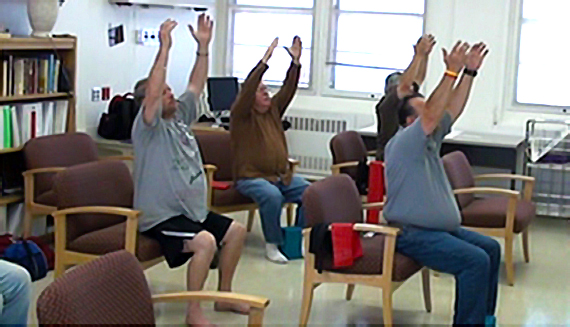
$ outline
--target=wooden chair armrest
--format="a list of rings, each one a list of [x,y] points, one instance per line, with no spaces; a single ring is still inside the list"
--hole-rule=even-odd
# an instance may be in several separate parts
[[[212,172],[212,173],[218,170],[217,166],[210,164],[204,164],[203,169],[204,167],[204,169],[207,173]]]
[[[127,217],[128,219],[137,220],[141,212],[136,210],[121,207],[103,206],[85,206],[83,207],[77,207],[60,210],[56,211],[52,213],[55,219],[66,216],[75,214],[92,213],[108,214],[115,215],[119,215]]]
[[[353,230],[360,232],[370,232],[379,233],[391,236],[397,236],[400,230],[397,228],[382,225],[370,224],[359,223],[354,225]]]
[[[300,163],[300,161],[295,159],[289,158],[288,157],[288,161],[291,166],[298,166]]]
[[[371,151],[367,151],[367,155],[370,156],[375,156],[376,154],[376,150],[369,150]]]
[[[382,210],[385,204],[385,202],[376,202],[372,203],[366,203],[362,204],[362,208],[365,210]]]
[[[511,174],[484,174],[475,176],[474,177],[475,180],[479,180],[500,179],[504,179],[519,180],[525,182],[535,182],[535,178],[533,177],[521,175]]]
[[[459,194],[485,194],[502,195],[511,197],[518,198],[520,194],[518,191],[509,190],[505,189],[489,187],[471,187],[473,188],[458,189],[454,190],[454,194],[458,195]]]
[[[135,159],[136,158],[132,155],[119,155],[115,156],[110,156],[100,157],[99,160],[113,160],[130,161],[134,161]]]
[[[152,300],[154,303],[200,301],[221,301],[234,304],[245,304],[255,308],[264,309],[270,304],[270,300],[266,298],[229,292],[203,291],[186,291],[176,293],[153,295]]]
[[[45,168],[41,168],[33,169],[25,171],[22,173],[24,177],[32,176],[36,174],[47,173],[57,173],[63,171],[67,169],[66,167],[47,167]]]
[[[357,167],[359,163],[358,161],[352,161],[350,162],[346,162],[332,165],[331,168],[332,173],[333,175],[337,175],[340,174],[340,171],[342,168]]]

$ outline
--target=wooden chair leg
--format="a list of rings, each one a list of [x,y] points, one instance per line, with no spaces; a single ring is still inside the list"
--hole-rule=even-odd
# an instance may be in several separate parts
[[[314,286],[310,279],[305,278],[303,288],[302,303],[300,319],[300,326],[306,326],[308,323],[313,298]]]
[[[255,215],[255,209],[251,209],[253,210],[249,210],[247,225],[247,231],[250,232],[251,232]]]
[[[250,311],[248,319],[248,326],[262,326],[263,324],[264,311],[261,309],[252,307],[251,309],[250,307]]]
[[[346,300],[349,301],[352,299],[355,287],[355,285],[353,284],[349,284],[347,285]]]
[[[392,294],[391,290],[387,289],[382,289],[383,301],[383,317],[384,325],[389,327],[393,325],[393,319],[392,315],[393,311],[392,306]]]
[[[513,245],[514,241],[513,236],[512,234],[505,236],[505,262],[506,266],[507,280],[509,285],[512,286],[514,285],[514,273],[513,250]]]
[[[54,271],[54,279],[56,279],[60,277],[64,274],[66,269],[66,265],[64,263],[62,258],[60,259],[59,260],[57,254],[55,258]]]
[[[431,295],[430,282],[430,270],[427,268],[423,268],[421,274],[422,272],[422,282],[423,290],[424,302],[426,310],[428,313],[432,311]]]
[[[528,226],[522,233],[522,238],[523,248],[524,258],[526,263],[529,263],[530,259],[529,252],[529,235]]]
[[[294,224],[294,215],[295,209],[294,204],[290,203],[286,205],[287,217],[287,222],[289,227],[293,226]]]
[[[26,238],[32,236],[32,221],[34,216],[31,212],[31,209],[27,208],[25,208],[24,218],[23,227],[23,237]]]

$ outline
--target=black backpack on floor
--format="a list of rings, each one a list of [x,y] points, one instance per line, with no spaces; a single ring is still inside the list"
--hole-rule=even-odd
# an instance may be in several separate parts
[[[131,133],[133,124],[139,110],[138,106],[137,106],[132,93],[128,93],[124,95],[115,95],[109,104],[109,112],[105,113],[101,116],[98,128],[98,135],[106,139],[119,140],[127,140],[131,139]]]

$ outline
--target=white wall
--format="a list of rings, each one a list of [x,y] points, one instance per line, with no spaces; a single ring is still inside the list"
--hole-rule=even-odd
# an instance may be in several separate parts
[[[428,0],[426,26],[426,32],[436,35],[438,44],[432,56],[425,85],[428,93],[436,86],[443,72],[441,46],[451,47],[455,41],[460,39],[470,42],[485,41],[491,50],[477,79],[467,109],[454,128],[468,130],[492,130],[522,133],[525,120],[532,117],[560,118],[564,116],[538,114],[534,112],[510,111],[511,99],[506,98],[506,90],[511,87],[512,82],[507,73],[507,64],[514,59],[509,54],[511,50],[510,35],[514,33],[514,19],[520,0]],[[106,0],[67,0],[61,10],[55,32],[76,34],[79,38],[78,127],[82,129],[96,126],[101,112],[106,109],[106,102],[93,103],[89,101],[89,90],[95,86],[110,85],[115,93],[128,91],[137,80],[147,74],[152,63],[156,49],[134,45],[134,32],[135,28],[156,26],[167,17],[174,17],[180,21],[195,22],[194,12],[180,10],[119,8],[109,5]],[[362,127],[374,123],[374,100],[352,99],[321,96],[319,90],[299,93],[292,106],[292,110],[304,110],[334,112],[352,112],[360,115],[356,125]],[[180,93],[186,84],[187,75],[194,59],[194,44],[184,27],[180,25],[175,34],[176,41],[169,72],[169,80],[174,90]],[[29,33],[24,0],[0,0],[0,19],[16,32],[23,34]],[[218,20],[216,33],[221,37],[213,43],[215,47],[212,52],[219,56],[213,63],[212,74],[220,74],[224,69],[224,36],[222,32],[226,27],[226,21]],[[111,48],[107,44],[106,33],[109,24],[125,24],[127,43]],[[328,39],[327,30],[321,30],[315,39],[326,43]],[[314,78],[322,78],[323,72],[315,71]],[[226,0],[217,0],[219,9],[226,9],[219,4]],[[324,0],[317,0],[317,5],[322,6]],[[327,23],[316,21],[317,27]]]
[[[129,92],[136,82],[147,75],[153,62],[157,47],[135,45],[135,31],[139,28],[157,28],[166,17],[176,19],[180,24],[174,33],[174,44],[169,65],[168,80],[176,94],[180,94],[186,86],[190,69],[193,64],[196,50],[194,41],[188,31],[187,24],[196,22],[196,12],[182,9],[146,9],[135,7],[118,7],[110,4],[105,0],[67,0],[60,10],[59,16],[53,34],[72,34],[78,36],[78,42],[77,121],[78,130],[90,131],[97,126],[101,113],[107,109],[108,102],[90,102],[91,88],[99,86],[110,86],[113,94]],[[26,35],[30,34],[31,28],[28,22],[25,0],[0,0],[0,22],[4,22],[13,34]],[[110,24],[114,26],[123,24],[125,28],[125,43],[109,48],[107,37],[107,30]]]

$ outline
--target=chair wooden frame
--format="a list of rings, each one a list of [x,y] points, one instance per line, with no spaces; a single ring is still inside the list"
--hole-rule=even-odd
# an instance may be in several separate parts
[[[332,175],[340,175],[343,168],[349,168],[358,167],[359,163],[358,161],[347,161],[349,162],[345,162],[331,165],[330,170],[331,168]],[[374,150],[366,152],[368,156],[374,156],[377,152]],[[362,195],[361,198],[363,203],[365,203],[368,201],[368,197],[366,195]],[[368,165],[371,162],[367,162]],[[385,201],[386,197],[384,197]]]
[[[221,301],[234,304],[246,304],[250,306],[250,312],[248,318],[248,326],[262,326],[265,310],[270,303],[270,299],[254,296],[227,292],[197,291],[188,291],[184,292],[156,295],[152,296],[152,302],[157,303],[188,302],[189,301]]]
[[[300,318],[300,326],[307,326],[312,303],[314,290],[323,283],[343,283],[347,284],[346,300],[351,301],[356,284],[381,288],[383,297],[383,317],[385,326],[392,326],[393,322],[392,313],[392,294],[406,281],[400,282],[394,282],[392,278],[396,241],[399,229],[387,226],[368,224],[354,224],[353,230],[361,232],[370,232],[379,233],[385,235],[383,259],[380,263],[382,266],[382,274],[378,275],[345,274],[326,271],[320,273],[314,268],[315,260],[315,255],[311,253],[307,252],[305,256],[305,264],[302,302]],[[432,308],[430,286],[430,274],[427,268],[422,268],[422,279],[424,300],[424,304],[427,312],[431,312]],[[305,238],[305,248],[308,249],[310,242],[310,227],[303,231]],[[376,209],[383,206],[381,203],[368,204],[367,209]]]
[[[140,215],[140,211],[120,207],[100,206],[87,206],[83,207],[76,207],[52,212],[55,222],[55,263],[54,278],[57,278],[64,274],[65,270],[70,266],[86,263],[98,258],[102,255],[88,254],[67,250],[67,220],[70,215],[90,213],[94,213],[114,215],[118,215],[126,217],[125,250],[131,254],[136,255],[136,249],[138,230],[138,220]],[[155,259],[141,263],[144,269],[154,266],[164,260],[164,256]]]
[[[32,223],[35,217],[41,215],[48,215],[57,210],[57,207],[40,204],[35,202],[35,185],[34,181],[36,175],[48,173],[57,173],[65,170],[67,167],[47,167],[43,168],[40,168],[28,170],[23,172],[24,182],[24,198],[25,208],[23,232],[24,238],[30,237],[32,233]],[[134,160],[134,156],[111,156],[98,159],[100,160],[119,160],[130,161]]]
[[[508,284],[513,287],[515,278],[514,273],[513,250],[515,233],[514,229],[515,225],[516,207],[517,203],[520,198],[520,192],[506,189],[487,187],[472,187],[474,188],[458,189],[454,190],[454,194],[486,194],[507,196],[509,199],[506,212],[506,220],[505,227],[497,228],[474,227],[464,226],[467,228],[485,235],[496,237],[500,237],[505,239],[505,262]],[[510,174],[486,174],[482,175],[474,176],[475,181],[490,180],[512,180],[524,182],[523,199],[530,202],[532,197],[535,181],[534,177]],[[525,262],[530,262],[529,249],[529,232],[528,227],[522,232],[522,244]]]
[[[248,211],[247,231],[251,232],[253,225],[256,210],[258,209],[258,205],[254,203],[226,206],[217,206],[213,205],[213,194],[214,190],[211,183],[214,181],[214,173],[218,170],[217,166],[210,164],[205,164],[204,169],[206,173],[207,181],[207,202],[209,210],[218,214],[228,213],[242,211]],[[283,205],[286,207],[287,215],[287,220],[288,226],[292,226],[294,223],[293,221],[295,208],[293,203],[287,203]],[[293,159],[289,159],[289,164],[291,165],[291,169],[293,173],[296,171],[296,167],[299,165],[299,161]]]

